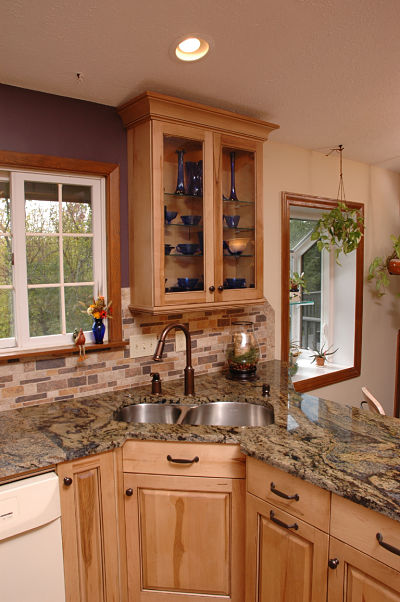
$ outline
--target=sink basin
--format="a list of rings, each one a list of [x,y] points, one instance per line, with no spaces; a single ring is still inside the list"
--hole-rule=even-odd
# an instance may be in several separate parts
[[[228,426],[266,426],[274,423],[274,413],[272,408],[249,403],[233,402],[215,402],[190,408],[182,420],[182,424],[201,425]]]
[[[181,410],[177,407],[173,405],[163,405],[151,403],[141,403],[141,404],[126,406],[117,411],[115,417],[116,420],[127,422],[161,424],[175,424],[181,414]]]

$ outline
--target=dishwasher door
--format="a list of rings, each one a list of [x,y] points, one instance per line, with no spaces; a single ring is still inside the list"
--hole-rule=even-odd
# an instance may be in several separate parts
[[[54,472],[28,478],[0,486],[0,602],[65,602],[65,597],[59,491],[58,476]]]

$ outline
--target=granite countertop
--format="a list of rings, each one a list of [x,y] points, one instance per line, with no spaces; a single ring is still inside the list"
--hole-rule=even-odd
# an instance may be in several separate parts
[[[240,383],[228,380],[221,372],[195,378],[196,398],[182,396],[183,380],[163,382],[163,395],[151,396],[149,386],[125,390],[4,412],[0,414],[0,481],[65,461],[106,451],[122,445],[128,439],[189,441],[239,444],[243,453],[263,461],[325,489],[400,521],[400,420],[376,415],[357,408],[344,406],[294,391],[285,365],[276,360],[260,365],[258,371],[259,381]],[[118,422],[114,420],[114,411],[124,405],[143,402],[191,404],[234,400],[273,405],[276,424],[263,427],[228,427],[140,424]],[[261,395],[262,383],[269,383],[271,388],[270,398]]]

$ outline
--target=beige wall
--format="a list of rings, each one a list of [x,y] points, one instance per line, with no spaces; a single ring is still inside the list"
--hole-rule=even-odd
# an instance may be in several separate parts
[[[264,233],[265,239],[264,260],[265,294],[275,311],[275,342],[276,358],[280,358],[281,287],[281,191],[337,198],[339,165],[337,154],[327,157],[323,154],[288,145],[278,144],[271,141],[265,144],[264,167]],[[361,398],[361,386],[366,386],[381,402],[388,414],[393,412],[397,331],[400,327],[400,299],[391,292],[378,301],[373,295],[371,287],[365,280],[364,291],[362,368],[361,377],[313,391],[316,395],[345,404],[358,405]],[[365,274],[373,257],[388,254],[390,247],[390,234],[400,234],[400,214],[399,209],[400,187],[400,175],[388,170],[354,161],[343,160],[343,174],[346,197],[349,200],[363,202],[365,206],[366,225],[365,240]],[[392,277],[391,291],[400,291],[400,278]]]

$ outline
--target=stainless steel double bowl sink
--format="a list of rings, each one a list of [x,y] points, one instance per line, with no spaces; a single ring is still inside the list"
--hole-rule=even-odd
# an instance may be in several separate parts
[[[115,419],[120,421],[138,423],[197,425],[207,425],[233,427],[248,426],[266,426],[274,423],[274,412],[272,407],[265,406],[252,403],[223,401],[225,402],[215,402],[198,405],[189,405],[146,403],[141,403],[123,407],[115,413]]]

